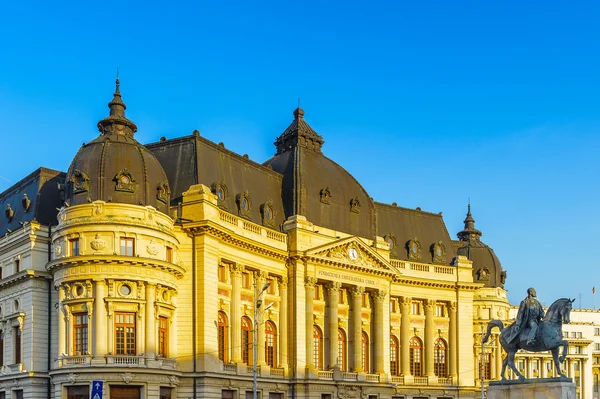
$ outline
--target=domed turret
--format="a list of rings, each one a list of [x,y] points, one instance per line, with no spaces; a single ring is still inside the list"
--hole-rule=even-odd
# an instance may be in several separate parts
[[[100,134],[96,139],[87,144],[83,144],[70,165],[67,175],[66,186],[66,201],[71,205],[81,204],[97,200],[138,205],[150,205],[167,214],[170,200],[170,190],[166,175],[161,165],[152,152],[135,140],[134,135],[138,127],[125,116],[126,105],[121,99],[119,78],[117,80],[114,96],[109,105],[110,115],[97,123]]]
[[[470,204],[469,203],[467,217],[464,221],[464,229],[457,234],[460,241],[463,245],[459,247],[457,251],[458,255],[467,256],[473,263],[473,277],[474,281],[484,283],[486,287],[499,287],[504,288],[504,284],[506,279],[506,273],[502,268],[500,261],[492,249],[481,241],[482,232],[476,229],[474,225],[475,221],[471,213]]]

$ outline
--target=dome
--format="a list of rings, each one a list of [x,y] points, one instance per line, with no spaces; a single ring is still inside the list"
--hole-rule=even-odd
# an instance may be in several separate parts
[[[324,155],[322,151],[323,139],[304,119],[304,110],[298,107],[293,113],[295,119],[274,142],[277,150],[275,156],[263,163],[283,175],[282,189],[286,218],[292,215],[302,215],[321,226],[359,236],[373,238],[377,232],[374,220],[374,203],[366,191],[352,175],[339,165]]]
[[[460,244],[456,254],[466,256],[473,262],[473,280],[476,282],[484,283],[486,287],[497,287],[504,288],[506,277],[506,273],[502,268],[501,263],[491,247],[483,243],[480,239],[482,232],[474,228],[475,221],[472,216],[469,203],[467,216],[464,221],[465,225],[463,230],[457,234]]]
[[[110,202],[153,206],[163,213],[168,214],[170,195],[168,180],[162,166],[152,152],[135,140],[134,135],[138,127],[124,116],[126,107],[121,98],[119,81],[117,78],[114,99],[109,103],[110,115],[98,123],[100,135],[88,144],[84,143],[74,158],[68,170],[66,184],[66,200],[69,205],[76,205],[98,200]]]

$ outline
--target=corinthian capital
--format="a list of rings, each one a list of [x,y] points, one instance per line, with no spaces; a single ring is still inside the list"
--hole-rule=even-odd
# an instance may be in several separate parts
[[[362,297],[365,291],[364,287],[360,286],[356,286],[351,288],[350,288],[349,292],[352,299],[353,298]]]
[[[229,264],[229,269],[232,276],[236,275],[242,275],[240,274],[244,271],[244,267],[242,265],[235,263],[231,264]]]
[[[305,287],[309,287],[314,288],[317,282],[317,279],[313,277],[307,276],[305,278]]]
[[[340,282],[330,282],[328,286],[327,285],[327,289],[330,294],[332,293],[336,293],[341,289],[342,285]]]
[[[382,301],[386,299],[387,295],[387,291],[383,290],[379,289],[381,290],[376,290],[371,292],[371,295],[375,301]]]

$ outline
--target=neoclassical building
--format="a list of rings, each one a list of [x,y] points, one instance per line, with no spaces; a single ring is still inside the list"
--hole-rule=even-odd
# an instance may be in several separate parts
[[[509,321],[510,309],[504,285],[507,276],[493,250],[482,242],[469,206],[464,228],[453,240],[440,214],[376,202],[348,172],[323,154],[324,139],[307,124],[302,108],[295,109],[292,123],[276,138],[274,156],[260,164],[202,137],[197,133],[144,145],[135,140],[136,125],[126,117],[118,81],[109,116],[97,123],[100,134],[79,149],[66,173],[40,168],[0,194],[3,213],[0,219],[0,398],[88,398],[101,392],[104,398],[251,398],[255,368],[260,398],[373,399],[469,398],[479,396],[481,374],[487,380],[499,377],[502,353],[497,339],[481,350],[481,327],[494,317]]]

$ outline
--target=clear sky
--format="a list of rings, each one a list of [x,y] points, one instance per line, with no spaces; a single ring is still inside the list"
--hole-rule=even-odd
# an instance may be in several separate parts
[[[509,299],[516,305],[526,294],[527,286],[535,286],[542,302],[548,305],[558,297],[578,298],[574,305],[593,308],[592,286],[600,287],[599,199],[600,99],[599,3],[595,2],[439,1],[295,1],[142,2],[30,1],[5,2],[0,8],[0,136],[3,145],[0,160],[0,192],[41,165],[65,171],[81,144],[97,137],[96,122],[105,116],[114,88],[115,71],[118,66],[128,115],[140,127],[136,137],[142,144],[189,134],[196,128],[205,137],[261,163],[274,154],[273,141],[291,121],[299,96],[309,124],[325,138],[324,153],[350,171],[377,201],[442,213],[452,238],[462,228],[469,197],[483,241],[494,248],[508,274]]]

